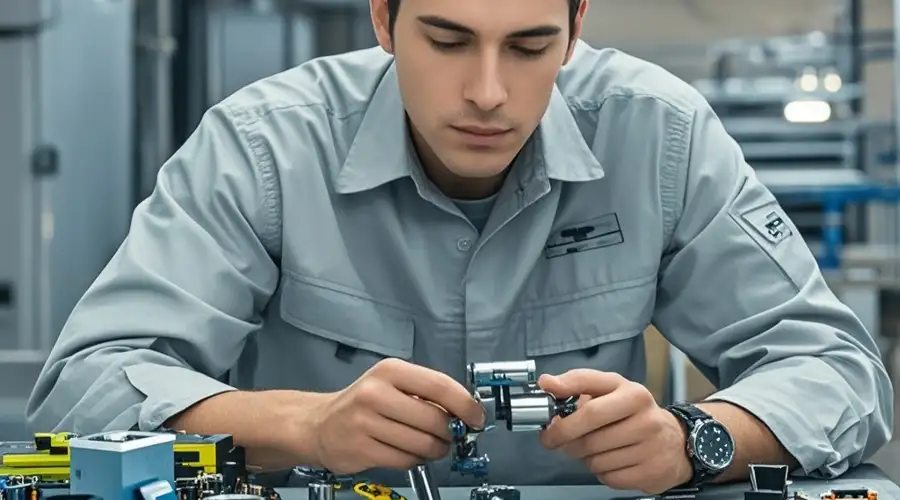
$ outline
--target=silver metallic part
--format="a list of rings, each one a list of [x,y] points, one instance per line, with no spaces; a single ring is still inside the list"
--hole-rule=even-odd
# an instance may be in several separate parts
[[[483,408],[485,416],[485,421],[484,428],[487,429],[491,428],[496,424],[497,406],[497,402],[495,398],[491,396],[486,398],[476,394],[475,398]]]
[[[441,498],[438,487],[433,480],[430,470],[427,465],[423,464],[409,470],[407,474],[410,485],[414,492],[418,500],[440,500]]]
[[[515,432],[524,431],[537,431],[548,425],[555,415],[556,405],[555,398],[544,392],[534,394],[513,395],[510,400],[509,411],[508,429]]]
[[[335,487],[333,484],[329,484],[316,482],[311,482],[308,486],[308,500],[334,500],[335,496]]]
[[[517,384],[526,385],[535,381],[536,373],[536,363],[532,360],[524,361],[491,362],[483,363],[471,363],[468,367],[469,382],[472,388],[481,390],[483,386],[490,385],[491,381],[504,380]]]

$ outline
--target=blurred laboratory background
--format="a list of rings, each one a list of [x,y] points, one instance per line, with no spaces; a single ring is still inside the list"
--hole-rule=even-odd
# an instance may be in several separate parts
[[[207,108],[244,85],[313,58],[375,45],[365,0],[0,0],[0,440],[30,439],[23,417],[26,400],[47,353],[73,306],[113,254],[127,232],[132,208],[152,191],[159,166],[185,140]],[[900,12],[890,0],[593,0],[582,38],[596,47],[615,47],[661,65],[695,86],[709,99],[763,181],[775,192],[819,257],[829,281],[878,338],[888,367],[896,374],[894,346],[900,333],[900,169],[897,156],[900,83],[900,34],[894,31]],[[661,400],[701,397],[711,390],[687,362],[650,331],[647,344],[652,361],[648,383]],[[875,458],[895,480],[900,480],[900,444],[897,440]]]

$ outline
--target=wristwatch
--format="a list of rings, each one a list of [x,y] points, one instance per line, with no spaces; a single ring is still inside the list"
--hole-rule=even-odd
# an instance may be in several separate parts
[[[707,413],[694,405],[687,403],[678,403],[665,408],[685,424],[687,432],[686,452],[692,464],[694,473],[690,482],[684,486],[697,487],[719,475],[731,465],[735,454],[733,438],[724,426]]]

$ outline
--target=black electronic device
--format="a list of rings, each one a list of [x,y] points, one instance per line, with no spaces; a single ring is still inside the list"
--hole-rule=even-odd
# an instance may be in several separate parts
[[[788,482],[789,470],[788,466],[782,465],[752,464],[749,466],[751,490],[744,493],[744,500],[787,500],[788,496]]]

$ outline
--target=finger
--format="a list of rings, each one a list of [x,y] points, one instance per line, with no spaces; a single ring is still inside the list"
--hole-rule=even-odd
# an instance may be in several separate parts
[[[541,436],[542,443],[549,449],[555,449],[581,438],[596,430],[623,420],[636,413],[642,408],[641,400],[631,397],[631,391],[619,390],[600,397],[595,397],[568,417],[552,422]]]
[[[605,453],[639,443],[646,435],[641,429],[635,429],[630,420],[626,419],[596,430],[579,439],[572,441],[558,449],[573,459],[581,460],[593,455]]]
[[[366,443],[365,449],[358,451],[368,458],[368,467],[365,469],[380,468],[384,468],[398,470],[408,470],[427,461],[423,457],[419,457],[396,448],[373,438]]]
[[[574,369],[557,376],[545,374],[540,377],[538,383],[541,388],[559,398],[565,398],[573,396],[588,395],[596,397],[611,393],[629,381],[617,373],[586,369]]]
[[[367,424],[367,433],[376,440],[411,455],[431,460],[437,460],[446,456],[449,451],[449,443],[430,434],[376,414]]]
[[[444,410],[427,401],[414,398],[395,389],[391,388],[385,390],[381,396],[376,411],[388,419],[401,423],[419,430],[446,442],[452,440],[449,427],[450,417]]]
[[[384,366],[384,375],[391,384],[402,392],[433,402],[471,426],[480,428],[484,423],[485,417],[483,408],[462,385],[446,374],[417,365],[399,360],[387,360],[379,364]]]
[[[642,463],[644,457],[641,448],[639,444],[634,444],[621,448],[619,448],[603,453],[591,455],[585,458],[584,462],[592,473],[596,475],[603,475],[617,470],[624,469],[638,465]]]

